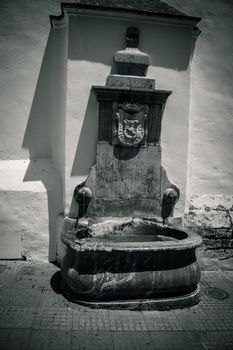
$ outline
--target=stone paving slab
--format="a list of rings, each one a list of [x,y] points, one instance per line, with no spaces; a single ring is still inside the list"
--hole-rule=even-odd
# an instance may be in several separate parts
[[[219,349],[228,350],[233,349],[233,264],[231,254],[222,252],[219,254],[201,251],[198,256],[202,267],[201,294],[202,298],[199,304],[190,308],[166,311],[95,310],[67,301],[59,292],[54,282],[59,270],[55,265],[36,262],[22,262],[0,261],[0,350],[7,350],[43,350],[106,349],[166,349],[171,350],[175,349],[186,350]]]

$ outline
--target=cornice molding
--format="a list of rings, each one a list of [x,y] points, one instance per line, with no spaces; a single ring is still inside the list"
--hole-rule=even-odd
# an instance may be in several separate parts
[[[196,26],[194,26],[192,32],[192,37],[195,39],[197,39],[199,35],[200,35],[202,31]]]
[[[78,16],[80,15],[90,17],[105,18],[109,18],[119,20],[129,20],[132,22],[142,22],[158,24],[178,26],[181,27],[194,28],[201,19],[200,17],[195,17],[184,15],[180,15],[161,13],[157,12],[145,11],[134,9],[110,7],[87,5],[76,3],[61,3],[61,15],[57,16],[50,16],[51,26],[54,28],[58,28],[68,25],[68,16]]]
[[[156,104],[161,103],[162,105],[173,91],[147,89],[137,88],[132,89],[128,88],[121,88],[105,86],[92,86],[92,90],[94,90],[97,97],[97,101],[118,101],[122,100],[123,101],[128,99],[131,101],[138,101],[146,103]]]

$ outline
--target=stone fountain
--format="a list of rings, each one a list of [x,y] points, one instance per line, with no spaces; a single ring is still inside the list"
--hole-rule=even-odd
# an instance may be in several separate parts
[[[149,65],[149,56],[138,49],[139,39],[139,30],[135,27],[128,27],[126,35],[126,49],[116,52],[114,59],[117,74],[108,75],[105,86],[92,86],[99,104],[99,125],[96,160],[96,165],[92,168],[86,181],[75,188],[74,198],[78,206],[78,219],[65,218],[62,240],[67,245],[67,251],[62,263],[61,274],[63,292],[70,300],[94,307],[101,307],[141,309],[163,309],[195,305],[199,300],[200,269],[195,255],[195,248],[201,244],[201,238],[195,234],[166,225],[166,219],[173,214],[174,207],[179,198],[179,190],[176,185],[170,182],[161,164],[161,148],[160,143],[161,125],[164,108],[171,91],[155,90],[155,79],[146,78],[146,72]]]

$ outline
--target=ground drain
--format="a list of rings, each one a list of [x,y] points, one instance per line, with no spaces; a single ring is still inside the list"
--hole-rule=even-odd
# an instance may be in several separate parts
[[[210,288],[206,288],[204,291],[206,295],[211,297],[215,299],[222,300],[223,300],[229,297],[229,294],[225,291],[221,289],[212,287],[208,287]]]

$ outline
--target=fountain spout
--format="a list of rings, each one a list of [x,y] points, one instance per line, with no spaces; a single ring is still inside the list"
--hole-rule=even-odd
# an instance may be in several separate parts
[[[92,197],[92,191],[87,187],[82,184],[77,186],[76,187],[74,191],[74,197],[79,206],[78,209],[78,213],[75,226],[77,227],[80,218],[82,218],[85,214],[89,204]]]
[[[168,188],[164,191],[163,195],[161,212],[161,216],[163,220],[163,224],[165,223],[165,219],[166,219],[173,214],[174,208],[175,205],[179,198],[179,190],[177,189],[172,188]]]

